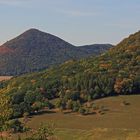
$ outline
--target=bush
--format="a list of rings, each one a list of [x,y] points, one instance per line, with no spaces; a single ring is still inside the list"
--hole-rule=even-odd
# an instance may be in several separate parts
[[[79,101],[75,101],[77,102],[73,102],[73,106],[72,110],[75,112],[78,112],[80,107],[81,107],[81,105]]]
[[[90,111],[88,107],[87,109],[86,107],[85,112],[86,115],[90,113]]]
[[[73,101],[72,100],[68,100],[66,107],[68,109],[72,109],[73,107]]]
[[[85,115],[86,109],[82,108],[81,109],[80,107],[79,112],[81,115]]]
[[[93,110],[98,110],[100,108],[95,104],[93,104],[92,107]]]
[[[22,116],[23,111],[21,107],[19,106],[21,105],[15,104],[12,106],[13,110],[13,118],[17,118]]]
[[[20,132],[24,132],[25,128],[21,122],[17,119],[12,119],[14,120],[10,120],[6,122],[4,127],[5,127],[6,130],[9,130],[14,133]]]
[[[54,135],[54,124],[52,123],[50,124],[44,124],[46,125],[43,124],[42,123],[37,131],[35,131],[35,133],[31,134],[33,135],[24,139],[25,140],[50,140],[48,139]]]
[[[43,106],[49,108],[50,109],[54,108],[54,105],[48,101],[45,101],[43,104]]]
[[[42,102],[38,102],[40,101],[36,102],[32,105],[32,108],[33,112],[37,112],[43,108],[43,106]]]
[[[80,107],[76,106],[74,108],[73,106],[73,111],[76,112],[78,112],[79,108]]]

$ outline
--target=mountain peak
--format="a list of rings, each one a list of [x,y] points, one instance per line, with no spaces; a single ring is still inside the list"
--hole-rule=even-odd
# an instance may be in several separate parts
[[[40,30],[35,28],[31,28],[26,31],[40,31]]]
[[[49,34],[44,32],[43,32],[38,29],[34,28],[31,28],[27,30],[20,35],[19,36],[19,37],[24,36],[28,37],[28,35],[32,36],[37,35]]]
[[[60,64],[68,60],[84,58],[92,55],[96,55],[101,53],[107,50],[112,46],[104,44],[100,45],[95,45],[81,47],[77,47],[71,44],[56,36],[46,33],[34,28],[31,28],[23,33],[17,37],[7,42],[1,46],[0,47],[0,75],[17,75],[30,72],[37,71],[50,67],[54,65]]]
[[[40,32],[44,33],[38,29],[35,28],[31,28],[27,30],[22,34],[27,33],[36,33]]]

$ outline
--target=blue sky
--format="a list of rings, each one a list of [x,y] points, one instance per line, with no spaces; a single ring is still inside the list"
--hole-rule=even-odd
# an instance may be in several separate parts
[[[69,42],[75,45],[81,45],[99,43],[110,43],[115,44],[122,40],[125,37],[132,33],[137,32],[140,28],[140,0],[0,0],[0,44],[1,44],[14,37],[18,35],[24,31],[30,28],[36,28],[49,33],[56,35]]]

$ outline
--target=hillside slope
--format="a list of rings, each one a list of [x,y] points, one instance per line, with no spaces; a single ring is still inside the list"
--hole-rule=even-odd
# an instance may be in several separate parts
[[[0,84],[1,88],[0,93],[4,93],[10,95],[12,99],[13,104],[17,104],[19,109],[19,104],[24,104],[26,107],[29,96],[34,98],[32,99],[38,99],[38,94],[50,100],[57,98],[58,101],[57,104],[61,109],[71,109],[74,111],[78,111],[82,107],[88,102],[92,102],[95,99],[104,97],[108,96],[117,95],[136,94],[140,94],[140,32],[137,32],[124,40],[115,47],[111,49],[107,52],[97,57],[93,57],[77,61],[74,60],[68,61],[63,64],[53,68],[41,72],[23,75],[22,76],[13,78],[9,81]],[[35,102],[29,102],[30,106]]]
[[[17,75],[30,72],[38,71],[42,69],[48,68],[48,67],[62,63],[68,60],[74,59],[78,59],[86,57],[93,55],[97,55],[107,50],[112,46],[108,44],[96,45],[92,45],[87,47],[85,46],[81,48],[82,47],[77,47],[53,35],[46,33],[40,31],[36,29],[30,29],[14,39],[7,42],[1,46],[0,47],[0,75]]]

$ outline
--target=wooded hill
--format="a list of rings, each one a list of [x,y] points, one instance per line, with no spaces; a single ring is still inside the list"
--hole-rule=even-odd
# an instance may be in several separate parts
[[[27,111],[31,109],[32,105],[36,102],[44,100],[44,98],[49,100],[57,98],[58,99],[57,106],[64,109],[69,107],[74,111],[78,111],[79,107],[85,103],[101,97],[112,96],[121,94],[125,95],[126,94],[140,94],[140,32],[138,32],[132,35],[131,35],[116,46],[111,49],[107,52],[102,54],[101,56],[84,59],[77,61],[74,60],[68,61],[63,64],[41,72],[28,74],[13,78],[9,81],[1,83],[1,88],[0,92],[6,94],[10,96],[16,113],[20,110],[19,116],[20,115]]]

